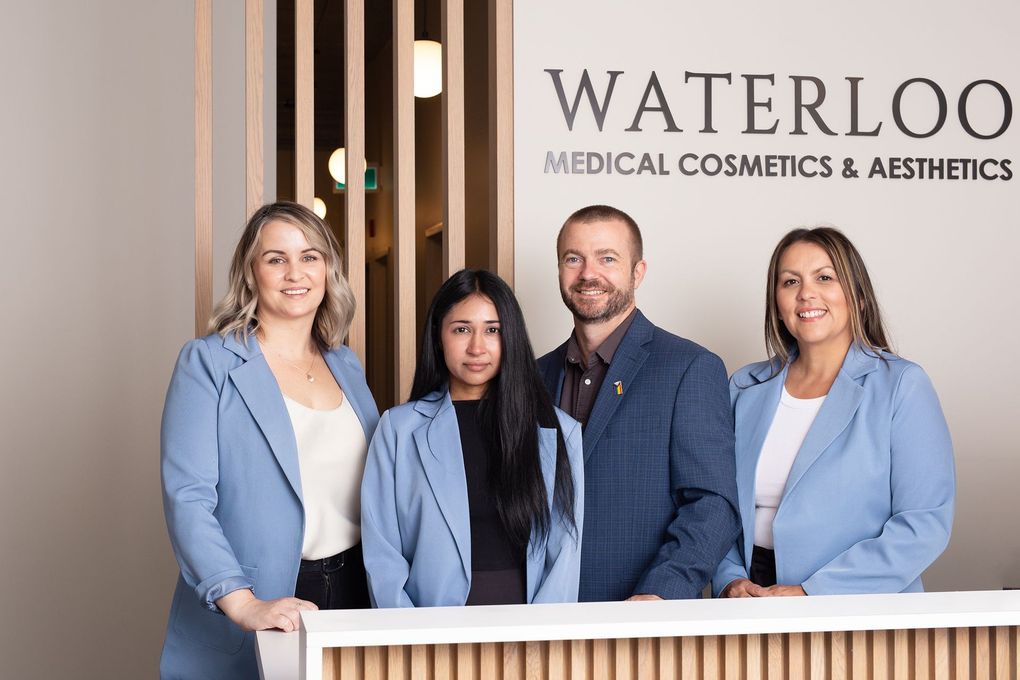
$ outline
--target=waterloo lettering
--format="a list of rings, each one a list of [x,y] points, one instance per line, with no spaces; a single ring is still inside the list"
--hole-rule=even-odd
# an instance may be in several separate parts
[[[719,134],[721,125],[714,114],[719,88],[740,87],[743,95],[742,127],[722,132],[746,135],[819,135],[823,137],[877,137],[884,134],[897,134],[910,139],[934,138],[951,123],[975,140],[996,140],[1010,129],[1013,110],[1010,92],[1000,82],[985,78],[973,80],[956,92],[949,91],[933,78],[915,77],[901,81],[887,98],[892,125],[875,112],[885,108],[873,100],[864,100],[863,76],[845,76],[837,86],[846,88],[846,109],[841,116],[826,104],[832,85],[813,75],[684,71],[682,77],[662,77],[654,70],[640,76],[641,96],[631,101],[620,101],[618,84],[630,76],[623,70],[608,70],[597,76],[597,86],[587,68],[571,78],[565,78],[563,69],[545,69],[568,133],[578,127],[589,133],[604,133],[610,121],[625,133],[654,132],[707,135]],[[834,176],[832,154],[811,155],[715,153],[695,154],[638,153],[629,151],[549,150],[544,161],[545,174],[671,175],[691,176],[828,178]],[[1009,181],[1012,177],[1010,158],[935,158],[905,157],[869,158],[865,177],[882,179],[991,180]],[[700,97],[703,104],[698,120],[678,120],[675,96]],[[986,112],[979,127],[971,103],[979,90],[987,107],[989,97],[997,106],[992,125]],[[777,77],[789,80],[791,102],[784,109],[793,113],[783,119],[776,105]],[[855,158],[843,157],[839,178],[859,178]],[[914,106],[910,115],[905,112],[904,98],[912,95]],[[672,99],[666,95],[663,82],[669,82]]]

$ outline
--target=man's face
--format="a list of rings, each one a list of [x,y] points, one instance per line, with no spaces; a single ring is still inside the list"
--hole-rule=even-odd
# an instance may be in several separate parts
[[[560,290],[563,301],[578,321],[588,324],[598,324],[620,319],[634,307],[634,292],[643,279],[646,266],[644,260],[634,263],[632,243],[627,225],[622,221],[613,219],[583,223],[573,221],[564,228],[559,241],[558,264]]]

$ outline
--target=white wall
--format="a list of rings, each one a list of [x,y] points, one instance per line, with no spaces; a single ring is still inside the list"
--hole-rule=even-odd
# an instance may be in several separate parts
[[[843,228],[866,258],[898,350],[926,367],[938,390],[954,437],[958,472],[958,507],[951,546],[925,577],[930,589],[996,588],[1020,585],[1020,539],[1013,522],[1020,507],[1013,485],[1020,476],[1020,427],[1013,390],[1020,381],[1020,367],[1014,359],[1020,291],[1013,273],[1020,236],[1016,177],[1009,181],[926,181],[867,179],[870,160],[877,155],[1008,159],[1020,160],[1020,120],[997,139],[984,141],[967,135],[957,120],[957,98],[966,84],[979,79],[998,80],[1020,104],[1019,51],[1014,33],[1020,22],[1020,5],[1008,1],[888,3],[871,0],[832,7],[802,0],[779,5],[746,2],[693,4],[654,0],[624,5],[610,0],[515,0],[515,110],[516,282],[537,351],[546,352],[567,338],[571,324],[556,289],[555,234],[567,215],[588,203],[609,203],[630,212],[643,228],[648,272],[637,301],[653,322],[719,352],[730,371],[764,357],[762,329],[765,268],[774,243],[791,227],[831,223]],[[831,178],[683,176],[675,164],[688,153],[832,155]],[[890,110],[896,86],[915,76],[935,80],[946,92],[949,113],[943,130],[929,139],[914,139],[897,130]],[[670,175],[562,174],[544,172],[547,151],[662,152]],[[570,131],[547,69],[560,69],[571,105],[583,70],[587,68],[601,100],[612,70],[621,71],[601,132],[585,98]],[[789,75],[817,76],[829,89],[819,111],[837,136],[824,135],[805,114],[805,135],[793,135],[793,83]],[[775,74],[775,86],[760,86],[759,98],[772,97],[772,111],[759,110],[762,127],[780,121],[775,135],[747,135],[745,74]],[[628,132],[654,69],[680,132],[666,132],[662,113],[646,112],[637,131]],[[990,134],[1003,119],[1003,105],[990,86],[975,89],[970,108],[974,128]],[[934,125],[933,95],[916,85],[903,98],[904,121],[918,132]],[[704,133],[704,87],[700,79],[684,84],[685,71],[732,73],[732,85],[714,84],[714,133]],[[860,130],[884,121],[878,137],[850,136],[848,77],[860,77]],[[860,178],[842,178],[842,158],[855,157]],[[814,89],[805,87],[805,100],[814,99]]]
[[[6,296],[0,341],[0,443],[5,470],[0,477],[0,604],[0,675],[9,678],[154,678],[176,569],[168,544],[160,501],[158,429],[164,393],[177,352],[193,330],[193,3],[128,0],[79,2],[41,0],[4,4],[0,35],[4,104],[0,109],[0,187],[3,199],[1,280]]]

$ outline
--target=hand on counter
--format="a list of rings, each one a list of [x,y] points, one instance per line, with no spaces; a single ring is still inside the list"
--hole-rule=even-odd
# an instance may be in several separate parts
[[[654,594],[635,594],[628,598],[628,601],[659,601],[663,599],[659,596]]]
[[[767,589],[760,586],[745,578],[738,578],[729,583],[721,593],[721,597],[728,598],[762,597],[767,595]]]
[[[255,631],[276,628],[286,632],[297,631],[300,625],[299,612],[303,610],[317,610],[318,608],[314,603],[293,597],[288,597],[271,600],[261,600],[255,597],[251,590],[242,589],[231,592],[215,601],[217,605],[230,620],[246,631]]]
[[[775,585],[762,590],[766,591],[761,596],[777,596],[781,597],[790,596],[806,596],[806,593],[801,585]]]

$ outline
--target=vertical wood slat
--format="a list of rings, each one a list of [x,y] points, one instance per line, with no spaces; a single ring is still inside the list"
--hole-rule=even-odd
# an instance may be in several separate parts
[[[854,680],[862,680],[870,677],[868,670],[870,663],[867,640],[867,633],[864,631],[853,631],[851,636],[852,642],[852,676]]]
[[[971,651],[970,634],[970,629],[964,628],[958,628],[953,630],[953,641],[955,661],[955,676],[956,680],[963,680],[971,677],[970,668]]]
[[[889,676],[889,659],[888,638],[887,631],[883,630],[879,631],[873,631],[871,635],[872,639],[872,674],[871,676],[872,680],[886,680]]]
[[[264,168],[263,145],[264,128],[263,121],[264,102],[263,95],[264,60],[263,55],[263,0],[245,0],[245,105],[246,153],[246,216],[250,217],[264,202]]]
[[[345,254],[347,278],[355,298],[355,309],[347,340],[349,347],[355,352],[362,364],[366,365],[365,260],[365,193],[364,182],[365,136],[365,101],[364,0],[345,0],[344,18],[345,28],[345,137],[346,159],[345,204]]]
[[[569,642],[563,641],[550,641],[548,649],[548,676],[549,680],[565,680],[571,677],[567,665],[567,661]]]
[[[934,676],[935,680],[949,680],[950,675],[949,662],[950,657],[949,650],[948,629],[942,628],[938,628],[933,630],[934,668]]]
[[[386,651],[384,647],[373,646],[365,648],[364,659],[364,670],[366,678],[385,678],[388,674]]]
[[[429,677],[428,673],[429,651],[428,646],[424,645],[411,645],[411,652],[410,675],[411,680],[425,680]]]
[[[658,638],[658,660],[657,669],[658,675],[653,675],[650,677],[667,678],[676,678],[680,677],[680,666],[677,655],[677,645],[678,641],[674,638]]]
[[[778,680],[786,677],[784,667],[784,647],[785,635],[774,633],[770,633],[767,637],[767,677],[771,680]]]
[[[535,641],[524,642],[525,660],[525,677],[528,680],[545,680],[547,667],[545,650],[549,643]]]
[[[893,678],[896,680],[905,680],[908,676],[911,651],[909,636],[910,632],[907,630],[895,630],[893,633],[892,657],[893,661]]]
[[[212,175],[212,0],[195,0],[195,61],[194,65],[195,129],[195,335],[200,336],[205,334],[212,314],[212,224],[213,220]]]
[[[585,640],[573,640],[569,643],[570,647],[570,656],[569,669],[570,677],[574,680],[579,680],[589,678],[588,668],[589,669],[591,661],[588,644]]]
[[[614,665],[615,673],[613,677],[616,680],[633,680],[634,677],[633,670],[635,660],[633,643],[633,639],[616,639],[613,646],[615,653]]]
[[[395,188],[394,195],[395,289],[395,399],[398,404],[408,399],[415,363],[416,328],[415,265],[415,129],[413,79],[414,0],[394,0],[393,13],[394,120]]]
[[[813,680],[825,680],[828,676],[828,670],[829,662],[826,641],[826,634],[822,632],[813,632],[809,634],[810,676]]]
[[[443,244],[443,278],[447,278],[465,266],[465,145],[464,70],[464,14],[463,0],[442,0],[442,47],[443,69],[442,118],[443,170],[445,181]]]
[[[1009,651],[1010,627],[1000,626],[994,629],[995,637],[995,664],[994,675],[997,679],[1006,680],[1010,680],[1010,656]]]
[[[724,642],[724,677],[728,680],[740,680],[744,669],[741,659],[741,650],[746,636],[734,635],[728,635],[723,638]]]
[[[787,639],[787,666],[790,678],[803,678],[807,677],[808,671],[805,661],[805,646],[804,639],[805,635],[801,633],[792,633],[786,635]]]
[[[931,647],[931,631],[927,629],[919,629],[914,631],[913,640],[913,647],[912,651],[914,659],[914,677],[919,678],[928,679],[931,675],[930,653]]]
[[[847,649],[847,633],[839,631],[831,633],[830,663],[831,661],[831,676],[832,680],[845,680],[848,676]]]
[[[974,653],[975,667],[975,677],[979,680],[989,680],[991,668],[991,653],[989,628],[985,627],[977,627],[975,631]]]
[[[702,673],[702,677],[708,680],[722,678],[722,670],[720,662],[720,640],[719,636],[707,636],[702,638],[702,655],[701,659]]]
[[[680,677],[684,680],[699,678],[702,676],[702,671],[698,651],[698,639],[693,637],[684,637],[681,641],[681,662],[680,660],[681,673]]]
[[[524,643],[518,642],[505,642],[503,645],[503,680],[524,680]]]
[[[480,678],[497,680],[502,676],[501,672],[502,666],[502,645],[499,643],[482,643],[480,650]]]
[[[314,191],[314,0],[295,0],[295,201],[310,209],[313,207]]]
[[[592,651],[592,659],[593,677],[597,679],[606,678],[610,678],[611,669],[609,661],[609,641],[604,639],[593,640]]]
[[[514,245],[513,156],[513,0],[489,0],[489,132],[490,166],[490,266],[513,287],[514,267],[513,249]]]

